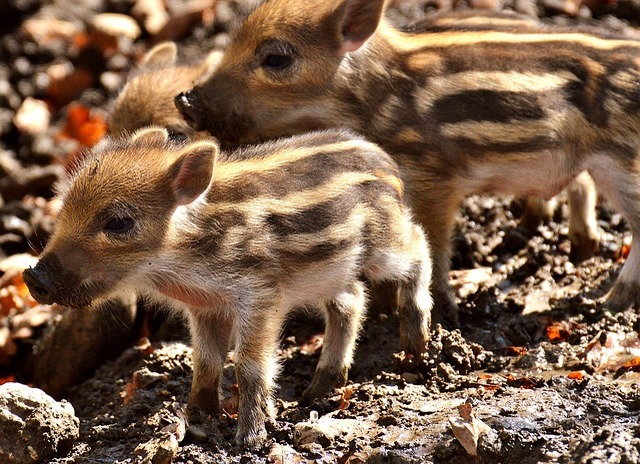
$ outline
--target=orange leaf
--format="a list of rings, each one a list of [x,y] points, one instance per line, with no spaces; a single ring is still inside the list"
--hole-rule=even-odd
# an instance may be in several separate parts
[[[572,371],[566,376],[570,379],[577,380],[581,380],[583,379],[583,375],[582,372],[578,371]]]
[[[618,261],[623,261],[627,259],[630,253],[631,248],[631,244],[624,243],[623,244],[618,252]]]
[[[231,396],[224,399],[221,408],[224,413],[228,416],[233,419],[237,419],[238,414],[239,398],[239,393],[238,384],[236,383],[229,387],[229,391],[231,392]]]
[[[0,377],[0,385],[11,382],[15,382],[15,376],[11,375],[10,375],[6,377]]]
[[[73,44],[76,48],[80,49],[83,48],[89,44],[90,40],[89,36],[87,33],[81,32],[83,33],[78,33],[74,35],[73,40]]]
[[[106,134],[107,128],[106,123],[101,120],[96,120],[92,121],[88,121],[84,124],[78,128],[77,135],[77,140],[82,144],[86,146],[90,147],[94,145]]]
[[[499,385],[493,384],[483,384],[481,385],[480,385],[483,389],[491,391],[499,389]]]
[[[129,403],[133,397],[135,393],[140,386],[139,376],[137,370],[133,375],[132,380],[126,384],[124,391],[120,393],[121,398],[122,398],[125,405]]]
[[[463,420],[467,421],[471,421],[472,419],[472,405],[469,399],[467,399],[464,403],[459,405],[458,407],[458,411]]]
[[[343,389],[342,387],[341,398],[341,403],[339,407],[340,410],[346,409],[349,407],[350,403],[350,399],[353,395],[353,388],[349,387],[344,387]]]
[[[9,291],[9,288],[3,288],[0,292],[0,316],[6,316],[14,309],[20,307],[20,301],[18,297],[14,293]]]
[[[551,341],[567,341],[571,334],[572,328],[570,324],[565,322],[555,322],[546,328],[546,332],[547,338]]]
[[[520,346],[508,346],[503,349],[505,353],[505,354],[509,354],[518,356],[527,353],[527,348]]]
[[[627,369],[629,369],[638,370],[640,367],[640,357],[636,357],[628,361],[620,367]]]

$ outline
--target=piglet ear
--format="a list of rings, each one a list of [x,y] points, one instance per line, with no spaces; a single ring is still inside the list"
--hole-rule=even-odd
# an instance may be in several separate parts
[[[161,68],[165,68],[175,65],[177,58],[177,47],[175,43],[169,41],[167,42],[163,42],[155,46],[145,54],[140,64],[140,68],[144,69]]]
[[[340,32],[342,36],[342,43],[339,52],[341,54],[356,51],[367,41],[377,28],[382,16],[385,5],[385,0],[345,0],[343,7],[343,13]]]
[[[175,190],[178,205],[185,205],[191,203],[203,193],[208,187],[212,178],[215,165],[219,151],[219,147],[216,142],[209,140],[205,140],[190,144],[181,151],[176,160],[169,169],[169,177]]]
[[[222,51],[218,50],[214,50],[209,53],[205,59],[206,69],[205,74],[210,74],[214,72],[219,66],[221,62],[224,55]]]
[[[162,145],[166,143],[169,138],[169,134],[165,128],[157,126],[150,126],[139,130],[134,133],[131,138],[131,142],[137,144]]]

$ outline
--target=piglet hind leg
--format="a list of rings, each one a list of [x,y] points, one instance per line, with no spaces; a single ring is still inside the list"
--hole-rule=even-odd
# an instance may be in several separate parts
[[[620,148],[618,152],[608,156],[600,155],[594,157],[589,171],[597,186],[602,192],[605,197],[623,216],[629,225],[632,233],[632,241],[630,253],[620,272],[614,285],[606,297],[604,303],[607,308],[614,311],[622,311],[632,306],[640,309],[640,161],[635,150]]]
[[[520,225],[529,231],[534,232],[540,224],[549,222],[553,217],[557,202],[555,197],[548,201],[538,197],[531,196],[526,198],[524,213],[520,221]]]
[[[259,449],[264,446],[267,438],[266,421],[273,416],[272,392],[275,377],[278,369],[275,354],[284,318],[286,311],[281,308],[264,309],[260,310],[254,308],[239,318],[236,343],[236,360],[235,369],[239,392],[238,423],[236,437],[236,442],[240,447],[252,449]]]
[[[432,271],[429,250],[423,231],[419,226],[414,226],[411,240],[406,245],[414,259],[407,276],[400,287],[400,298],[399,315],[401,347],[405,352],[418,355],[426,351],[431,319],[431,314],[433,302],[430,292],[431,276]]]
[[[232,322],[230,318],[224,317],[220,314],[215,312],[207,313],[201,309],[197,309],[189,313],[189,320],[192,339],[194,368],[192,385],[187,408],[188,414],[191,420],[198,417],[200,413],[209,414],[219,414],[219,392],[220,378],[229,348],[229,344],[232,328]]]
[[[309,403],[314,399],[322,397],[336,387],[342,386],[347,382],[348,370],[351,364],[357,337],[361,326],[365,311],[366,297],[364,285],[360,282],[355,282],[346,290],[324,305],[326,316],[326,326],[322,351],[315,374],[310,385],[303,393],[300,403],[304,405]]]
[[[411,203],[416,219],[421,223],[428,240],[432,266],[429,267],[430,288],[433,301],[433,308],[431,314],[433,323],[440,323],[449,328],[459,327],[458,307],[455,294],[449,283],[450,257],[451,251],[451,238],[454,226],[456,214],[459,207],[460,197],[454,187],[449,184],[425,190],[424,198],[416,198]]]
[[[590,175],[585,170],[573,180],[567,188],[567,192],[569,204],[569,236],[571,244],[571,259],[575,262],[579,262],[590,258],[598,251],[600,235],[597,223],[596,213],[597,193],[595,185]]]

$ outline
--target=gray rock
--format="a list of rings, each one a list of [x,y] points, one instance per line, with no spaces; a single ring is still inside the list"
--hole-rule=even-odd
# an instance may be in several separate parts
[[[51,458],[64,456],[68,453],[79,436],[79,420],[75,415],[72,405],[66,401],[57,402],[41,390],[18,383],[8,383],[0,386],[0,452],[0,462],[7,463],[28,463],[45,462]]]

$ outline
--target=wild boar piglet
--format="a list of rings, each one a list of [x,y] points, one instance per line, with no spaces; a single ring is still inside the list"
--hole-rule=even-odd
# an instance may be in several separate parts
[[[111,104],[107,123],[109,134],[113,136],[128,134],[147,126],[161,126],[167,129],[172,139],[179,141],[207,136],[197,132],[187,124],[173,103],[174,96],[191,88],[194,82],[203,75],[213,71],[221,59],[222,52],[217,50],[204,54],[200,60],[183,63],[178,60],[178,48],[174,42],[163,42],[150,49],[135,68],[130,72],[127,81]]]
[[[176,97],[176,104],[195,129],[206,130],[219,139],[223,147],[278,137],[312,129],[346,126],[380,145],[398,162],[411,207],[424,228],[432,248],[434,318],[456,322],[457,306],[449,281],[450,238],[461,199],[470,194],[489,193],[552,198],[586,170],[603,196],[624,216],[634,234],[630,255],[603,304],[618,311],[640,303],[640,41],[595,29],[543,27],[514,23],[513,27],[394,28],[383,19],[385,0],[270,0],[261,3],[238,29],[215,71],[199,80],[192,90]],[[578,199],[591,209],[594,197],[592,188],[588,196]],[[593,221],[584,230],[596,231]]]
[[[400,284],[400,338],[403,349],[416,355],[426,349],[432,302],[429,291],[431,269],[427,241],[406,205],[397,166],[381,148],[343,130],[318,132],[221,153],[212,138],[184,144],[172,143],[165,129],[151,128],[136,132],[130,140],[112,139],[86,157],[61,189],[62,208],[56,228],[36,267],[23,273],[32,295],[41,303],[55,302],[74,307],[92,306],[122,292],[141,294],[188,315],[193,342],[194,376],[187,411],[219,411],[219,380],[230,341],[234,340],[236,375],[239,387],[237,443],[257,448],[266,438],[265,421],[271,414],[271,393],[277,365],[274,355],[284,320],[291,309],[304,306],[321,307],[326,320],[324,344],[314,378],[302,397],[306,401],[320,396],[345,382],[367,301],[364,282],[394,281]]]

